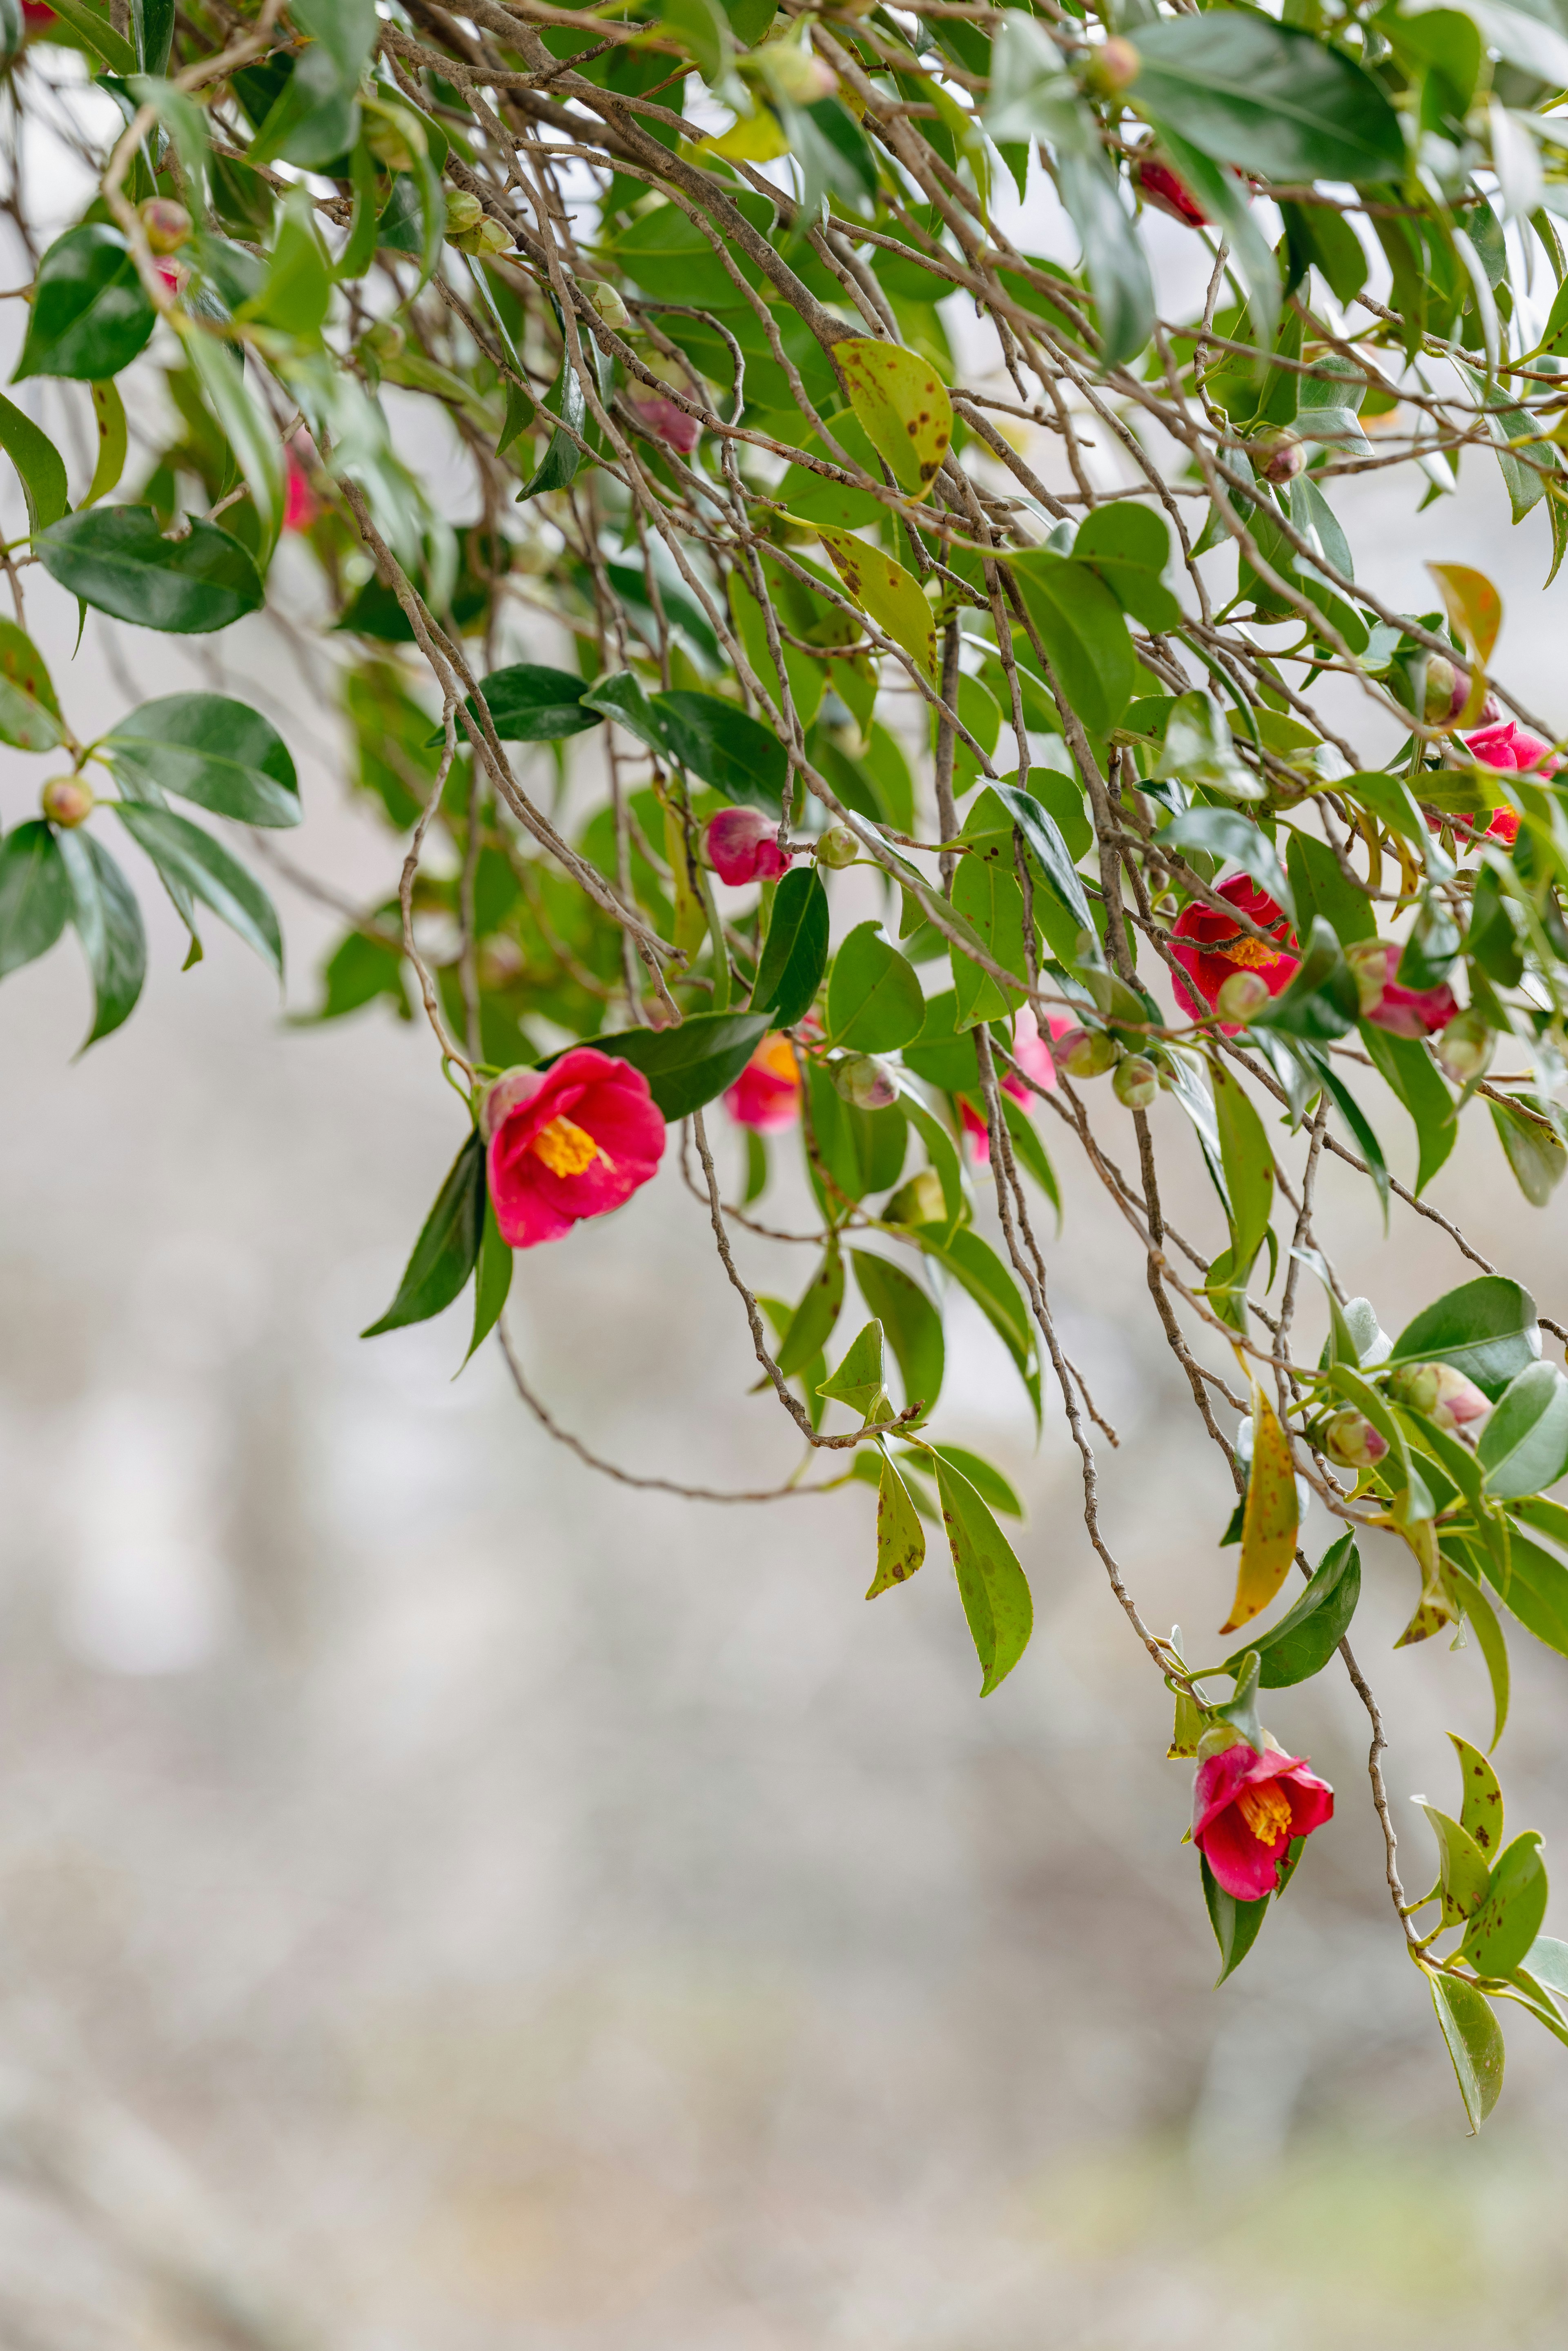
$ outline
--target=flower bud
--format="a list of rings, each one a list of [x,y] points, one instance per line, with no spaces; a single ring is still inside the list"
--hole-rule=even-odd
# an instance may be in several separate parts
[[[485,217],[484,208],[476,196],[465,191],[447,191],[445,201],[446,235],[450,237],[466,235],[475,229]]]
[[[589,298],[601,318],[608,327],[618,332],[624,332],[632,329],[633,322],[621,294],[614,287],[607,284],[596,284],[588,287]]]
[[[861,852],[861,844],[853,831],[846,825],[839,824],[828,828],[820,838],[815,847],[815,855],[819,863],[832,869],[841,869],[853,863]]]
[[[1491,1408],[1488,1399],[1469,1379],[1448,1364],[1438,1363],[1401,1365],[1389,1377],[1389,1393],[1398,1403],[1432,1419],[1438,1426],[1453,1434],[1463,1434],[1468,1425],[1486,1416]]]
[[[1057,1068],[1076,1078],[1086,1079],[1102,1074],[1112,1067],[1120,1057],[1120,1050],[1109,1034],[1102,1030],[1088,1030],[1081,1027],[1069,1029],[1051,1040],[1051,1050]]]
[[[897,1099],[897,1082],[884,1062],[868,1054],[855,1054],[834,1063],[831,1071],[834,1085],[841,1099],[862,1110],[879,1110],[888,1107]]]
[[[1134,44],[1122,36],[1111,36],[1092,52],[1082,76],[1084,87],[1092,96],[1110,100],[1117,99],[1135,80],[1141,69],[1142,60]]]
[[[93,790],[75,776],[63,776],[47,780],[41,790],[41,804],[45,816],[57,825],[66,829],[75,828],[85,820],[96,804]]]
[[[1215,998],[1216,1008],[1225,1019],[1245,1024],[1270,1001],[1270,993],[1266,982],[1257,971],[1242,968],[1232,973],[1221,983]]]
[[[1390,962],[1395,959],[1396,951],[1389,944],[1377,939],[1354,942],[1344,949],[1345,960],[1357,983],[1361,1015],[1368,1017],[1377,1010],[1383,1000],[1388,980]]]
[[[788,37],[768,43],[753,53],[751,61],[774,96],[788,104],[806,107],[835,93],[838,79],[831,68],[801,40]]]
[[[1458,721],[1469,695],[1471,683],[1468,674],[1458,670],[1453,663],[1440,654],[1431,654],[1427,662],[1423,715],[1428,726],[1450,726]]]
[[[719,810],[709,821],[705,831],[705,845],[709,864],[724,883],[735,884],[778,879],[789,867],[792,855],[778,846],[778,822],[757,810],[734,807]]]
[[[1135,162],[1133,174],[1145,202],[1187,226],[1199,227],[1207,225],[1207,217],[1176,174],[1153,156],[1145,153]]]
[[[1462,1085],[1483,1075],[1492,1058],[1495,1040],[1481,1013],[1472,1008],[1458,1012],[1446,1024],[1437,1040],[1437,1054],[1441,1068],[1453,1081]]]
[[[193,218],[183,206],[171,199],[155,197],[146,200],[140,207],[140,215],[148,244],[154,255],[171,256],[188,241],[193,232]]]
[[[1334,1415],[1325,1430],[1325,1448],[1331,1458],[1340,1464],[1358,1468],[1374,1466],[1389,1451],[1386,1440],[1363,1414],[1349,1406]]]
[[[395,172],[413,172],[416,167],[414,155],[400,122],[378,112],[368,116],[365,122],[365,138],[373,156],[390,171]]]
[[[939,1223],[946,1218],[946,1204],[939,1176],[928,1166],[904,1183],[883,1208],[883,1222],[906,1226]]]
[[[1247,444],[1246,452],[1260,479],[1274,485],[1286,485],[1301,473],[1306,464],[1306,451],[1298,434],[1288,427],[1280,427],[1259,435]]]
[[[1129,1055],[1119,1062],[1113,1074],[1113,1090],[1117,1099],[1131,1110],[1144,1109],[1154,1101],[1159,1090],[1159,1073],[1154,1062],[1143,1055]]]
[[[503,223],[487,214],[474,230],[457,240],[464,251],[479,256],[499,256],[515,250],[516,240],[512,233]]]
[[[381,360],[394,360],[402,355],[406,344],[406,331],[393,319],[381,319],[369,328],[361,339],[362,346]]]
[[[628,384],[625,395],[631,407],[647,430],[685,456],[693,454],[702,437],[701,422],[664,394],[639,383]]]

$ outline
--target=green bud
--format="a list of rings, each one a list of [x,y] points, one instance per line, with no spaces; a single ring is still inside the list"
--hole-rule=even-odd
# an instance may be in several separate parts
[[[1111,1036],[1103,1030],[1088,1030],[1081,1028],[1067,1032],[1052,1041],[1051,1051],[1057,1066],[1071,1077],[1084,1079],[1095,1077],[1110,1070],[1121,1056],[1121,1050]]]
[[[884,1062],[867,1054],[854,1054],[831,1064],[831,1075],[836,1090],[844,1100],[865,1111],[886,1108],[897,1099],[898,1083]]]
[[[946,1202],[940,1180],[935,1170],[926,1167],[904,1183],[883,1208],[883,1221],[895,1225],[909,1226],[941,1223],[946,1219]]]
[[[1131,1109],[1143,1109],[1154,1101],[1159,1090],[1159,1073],[1153,1062],[1143,1055],[1130,1055],[1120,1061],[1115,1070],[1113,1081],[1113,1090],[1117,1099]]]
[[[1268,985],[1257,971],[1242,968],[1230,974],[1217,991],[1216,1008],[1225,1019],[1245,1025],[1270,1001]]]
[[[1437,1055],[1440,1065],[1453,1081],[1462,1085],[1484,1074],[1491,1061],[1495,1045],[1494,1036],[1481,1014],[1473,1008],[1458,1012],[1447,1024],[1437,1040]]]
[[[861,853],[862,845],[849,826],[839,824],[829,827],[816,842],[815,854],[818,862],[831,869],[841,869],[852,864]]]
[[[1355,942],[1344,948],[1345,960],[1356,980],[1362,1016],[1371,1016],[1382,1003],[1395,952],[1388,943],[1374,939]]]
[[[47,780],[42,789],[41,804],[45,816],[62,829],[71,829],[82,823],[96,806],[94,792],[77,776],[63,776]]]

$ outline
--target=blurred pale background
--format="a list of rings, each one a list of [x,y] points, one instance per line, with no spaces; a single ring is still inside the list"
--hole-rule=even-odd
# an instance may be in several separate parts
[[[154,905],[155,973],[131,1028],[73,1064],[88,1001],[70,941],[0,995],[0,2344],[25,2351],[1114,2351],[1562,2344],[1568,2061],[1525,2021],[1510,2025],[1509,2088],[1482,2140],[1470,2142],[1429,2007],[1388,1912],[1365,1778],[1366,1721],[1338,1669],[1268,1709],[1273,1728],[1339,1787],[1340,1809],[1245,1968],[1221,1992],[1185,1826],[1188,1771],[1165,1762],[1166,1704],[1082,1535],[1073,1460],[1054,1401],[1037,1450],[1007,1362],[977,1320],[957,1312],[944,1426],[1001,1460],[1025,1493],[1038,1630],[1023,1664],[985,1704],[951,1578],[940,1562],[868,1609],[873,1499],[860,1491],[762,1511],[706,1508],[612,1486],[549,1444],[486,1352],[455,1385],[460,1317],[362,1345],[461,1132],[423,1034],[371,1012],[325,1030],[287,1026],[264,970],[214,923],[194,973]],[[670,1168],[615,1219],[520,1261],[512,1311],[524,1359],[563,1421],[627,1467],[722,1485],[771,1481],[794,1464],[696,1205]],[[1152,1331],[1141,1264],[1049,1125],[1068,1201],[1050,1266],[1065,1336],[1124,1442],[1103,1464],[1107,1530],[1152,1620],[1210,1629],[1225,1612],[1228,1489]],[[1562,722],[1561,584],[1544,598],[1545,525],[1509,532],[1500,485],[1478,459],[1459,496],[1416,524],[1409,484],[1375,478],[1356,494],[1365,570],[1397,605],[1425,607],[1424,556],[1480,561],[1505,588],[1509,673]],[[1485,1741],[1485,1676],[1474,1652],[1389,1651],[1414,1596],[1409,1560],[1373,1549],[1355,1642],[1390,1720],[1389,1783],[1413,1887],[1431,1863],[1412,1793],[1453,1801],[1449,1729]],[[222,641],[225,677],[280,718],[299,758],[310,820],[288,852],[366,899],[385,893],[396,850],[344,805],[336,726],[309,709],[288,643],[261,620]],[[1562,1313],[1563,1217],[1523,1206],[1488,1130],[1475,1133],[1433,1193]],[[1329,1170],[1330,1230],[1388,1326],[1468,1270],[1440,1233],[1401,1214],[1387,1245],[1369,1198]],[[1568,1831],[1560,1739],[1568,1667],[1517,1634],[1515,1722],[1500,1754],[1513,1825]],[[35,570],[28,611],[81,732],[126,706],[98,635]],[[213,649],[126,632],[135,694],[209,683]],[[332,919],[277,882],[290,937],[289,1007],[308,1009]],[[1188,1134],[1165,1120],[1176,1220],[1212,1241],[1217,1217]],[[30,813],[46,764],[0,750],[3,821]],[[761,1286],[799,1290],[807,1253],[746,1244]],[[1407,1176],[1410,1134],[1385,1097],[1375,1113]]]

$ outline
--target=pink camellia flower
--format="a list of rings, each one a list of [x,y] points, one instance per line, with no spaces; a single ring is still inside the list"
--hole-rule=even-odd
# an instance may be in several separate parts
[[[320,503],[297,455],[291,449],[287,456],[287,477],[283,528],[287,531],[299,533],[308,531],[320,514]]]
[[[737,885],[757,881],[775,880],[783,874],[792,861],[792,853],[780,849],[778,841],[779,822],[751,808],[731,807],[719,810],[708,822],[704,835],[707,859],[722,882]]]
[[[693,454],[700,441],[702,430],[700,421],[666,396],[645,385],[638,384],[627,386],[627,401],[646,429],[684,456]]]
[[[782,1032],[769,1032],[724,1097],[727,1109],[737,1123],[758,1132],[770,1132],[792,1124],[800,1115],[800,1076],[790,1038]]]
[[[520,1068],[507,1071],[490,1087],[482,1108],[482,1130],[486,1139],[489,1195],[502,1238],[512,1248],[526,1248],[563,1237],[576,1222],[614,1210],[655,1173],[664,1147],[665,1127],[642,1071],[590,1046],[570,1049],[548,1069]]]
[[[1183,183],[1168,166],[1148,156],[1137,162],[1133,174],[1145,202],[1187,226],[1199,227],[1208,225],[1208,216],[1202,211]]]
[[[1499,771],[1532,772],[1547,778],[1563,766],[1563,758],[1553,754],[1550,744],[1514,720],[1500,720],[1461,738],[1473,758]],[[1515,810],[1506,808],[1496,810],[1479,837],[1494,839],[1510,847],[1517,838],[1520,819]],[[1438,824],[1428,816],[1428,824],[1436,831]]]
[[[1239,1901],[1256,1901],[1274,1890],[1280,1864],[1292,1838],[1307,1836],[1333,1816],[1333,1791],[1301,1760],[1282,1752],[1270,1740],[1260,1755],[1238,1734],[1234,1742],[1203,1757],[1196,1773],[1192,1837],[1221,1887]]]
[[[1195,901],[1182,910],[1171,933],[1171,953],[1186,977],[1173,981],[1177,1000],[1195,1019],[1214,1007],[1226,980],[1239,969],[1255,972],[1273,998],[1282,991],[1298,969],[1297,942],[1284,912],[1270,896],[1245,874],[1236,875],[1219,885],[1217,894],[1280,944],[1271,946],[1239,929],[1218,911]],[[1237,1033],[1236,1028],[1228,1024],[1226,1033]]]
[[[1363,1017],[1392,1034],[1418,1040],[1444,1029],[1458,1009],[1457,999],[1447,984],[1419,991],[1399,985],[1393,977],[1401,951],[1396,943],[1378,940],[1355,943],[1346,955],[1359,985]]]
[[[1015,1016],[1010,1050],[1018,1067],[1002,1072],[999,1081],[1002,1090],[1027,1109],[1035,1097],[1025,1077],[1042,1089],[1054,1089],[1057,1081],[1056,1063],[1032,1008],[1025,1005]],[[966,1097],[956,1097],[962,1131],[969,1144],[971,1156],[977,1165],[988,1165],[990,1153],[989,1134],[985,1119]],[[1073,1031],[1071,1019],[1052,1014],[1046,1017],[1050,1038],[1059,1039]]]

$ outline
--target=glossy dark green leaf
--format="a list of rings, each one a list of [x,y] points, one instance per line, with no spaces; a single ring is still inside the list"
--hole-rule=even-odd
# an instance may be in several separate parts
[[[1270,1897],[1266,1896],[1255,1901],[1240,1901],[1229,1894],[1215,1877],[1206,1858],[1201,1858],[1201,1875],[1205,1900],[1221,1958],[1221,1973],[1216,1980],[1216,1989],[1241,1964],[1260,1932]]]
[[[662,758],[669,753],[664,727],[640,679],[631,669],[622,669],[581,688],[580,698],[583,706],[616,720],[641,743]]]
[[[1540,1357],[1541,1339],[1533,1298],[1518,1283],[1500,1275],[1486,1275],[1449,1290],[1416,1316],[1396,1339],[1389,1361],[1397,1362],[1444,1361],[1466,1374],[1494,1402],[1515,1376]]]
[[[1104,737],[1120,720],[1133,696],[1137,673],[1125,622],[1114,598],[1089,565],[1040,549],[1009,559],[1026,608],[1065,697],[1090,733]]]
[[[247,871],[203,829],[170,810],[121,799],[115,812],[168,883],[204,903],[282,976],[283,944],[276,913],[269,899]]]
[[[254,560],[238,540],[208,521],[194,520],[182,539],[164,538],[152,507],[98,507],[65,517],[39,538],[37,550],[49,574],[73,595],[116,618],[167,632],[191,634],[218,632],[263,604],[265,590]]]
[[[1568,1566],[1515,1530],[1510,1537],[1506,1571],[1487,1546],[1476,1545],[1472,1552],[1510,1612],[1539,1639],[1563,1656],[1568,1656]]]
[[[476,1268],[474,1323],[465,1364],[470,1359],[496,1325],[506,1304],[514,1271],[514,1250],[501,1237],[493,1205],[486,1195]]]
[[[824,1347],[837,1322],[844,1296],[844,1268],[840,1246],[835,1239],[829,1244],[810,1285],[796,1308],[789,1328],[780,1345],[777,1359],[779,1371],[788,1377],[802,1371]]]
[[[682,1023],[664,1029],[634,1029],[580,1040],[609,1055],[628,1061],[647,1078],[653,1101],[667,1121],[681,1119],[714,1099],[734,1081],[770,1024],[767,1016],[746,1012],[712,1012],[691,1015]]]
[[[1082,882],[1057,822],[1039,795],[998,780],[988,788],[1011,815],[1048,883],[1068,914],[1085,930],[1092,926],[1091,912]]]
[[[517,503],[570,486],[581,465],[588,423],[586,395],[564,350],[560,370],[545,404],[551,415],[560,418],[537,470],[517,492]]]
[[[926,1456],[936,1479],[946,1530],[963,1604],[983,1674],[981,1696],[989,1695],[1014,1667],[1027,1647],[1032,1627],[1032,1600],[1025,1573],[990,1510],[972,1484],[946,1459],[938,1454]]]
[[[51,12],[81,38],[110,71],[119,75],[130,75],[137,69],[138,60],[133,46],[110,25],[104,4],[94,7],[89,0],[60,0]]]
[[[175,0],[132,0],[132,17],[138,62],[143,74],[161,77],[167,70],[175,23]]]
[[[208,693],[169,695],[143,705],[118,723],[102,745],[115,768],[235,820],[264,827],[291,827],[302,817],[294,762],[281,737],[262,714],[232,698]]]
[[[1249,1631],[1247,1646],[1260,1656],[1260,1681],[1262,1687],[1285,1687],[1312,1677],[1326,1665],[1348,1630],[1360,1596],[1362,1571],[1354,1535],[1347,1533],[1330,1547],[1301,1597],[1276,1626],[1260,1633]],[[1239,1672],[1243,1651],[1226,1660],[1227,1671]]]
[[[667,755],[728,799],[779,815],[789,770],[788,756],[779,737],[732,703],[701,693],[680,691],[657,694],[649,698],[664,732]]]
[[[1287,183],[1326,179],[1363,183],[1400,177],[1405,166],[1405,143],[1398,117],[1378,83],[1349,57],[1308,33],[1285,27],[1249,11],[1218,7],[1207,14],[1165,20],[1132,28],[1141,62],[1130,99],[1139,111],[1178,129],[1184,138],[1217,161]]]
[[[31,752],[47,752],[57,747],[62,740],[59,705],[44,659],[25,632],[14,622],[0,619],[0,740]]]
[[[1331,926],[1321,915],[1315,916],[1304,938],[1299,967],[1286,988],[1252,1017],[1251,1025],[1315,1042],[1330,1042],[1350,1032],[1359,1018],[1360,1000],[1357,984]]]
[[[1476,1452],[1485,1474],[1486,1491],[1499,1499],[1533,1495],[1556,1483],[1568,1469],[1568,1380],[1556,1366],[1542,1361],[1529,1365],[1504,1389],[1481,1433]]]
[[[20,408],[0,396],[0,442],[21,480],[32,534],[36,536],[68,511],[68,492],[65,465],[52,441]]]
[[[70,918],[79,936],[95,987],[95,1015],[83,1049],[112,1032],[129,1017],[141,995],[146,970],[146,939],[137,900],[120,867],[85,829],[60,831],[57,843],[67,874],[70,894]]]
[[[15,827],[0,842],[0,978],[45,955],[58,938],[70,912],[70,889],[53,829],[42,820],[31,820]]]
[[[1435,2011],[1451,2060],[1472,2133],[1478,2133],[1500,2095],[1504,2067],[1504,2038],[1490,2004],[1482,1993],[1460,1979],[1436,1973],[1428,1978]]]
[[[1421,1040],[1396,1036],[1368,1020],[1361,1023],[1362,1039],[1373,1061],[1416,1124],[1418,1144],[1417,1195],[1446,1162],[1458,1136],[1454,1099]]]
[[[751,1009],[767,1013],[778,1028],[792,1028],[811,1008],[827,965],[830,919],[827,894],[814,865],[789,872],[778,884],[751,998]]]
[[[1470,1918],[1459,1953],[1480,1974],[1490,1977],[1505,1976],[1523,1961],[1542,1926],[1548,1897],[1547,1875],[1540,1855],[1540,1834],[1529,1830],[1512,1840],[1492,1864],[1485,1897]]]
[[[1132,499],[1118,499],[1093,509],[1082,522],[1073,541],[1073,559],[1089,564],[1124,608],[1153,632],[1180,627],[1183,609],[1167,582],[1171,556],[1169,528],[1163,516]]]
[[[469,1134],[446,1177],[417,1239],[393,1301],[384,1315],[360,1334],[367,1338],[434,1317],[453,1302],[465,1286],[477,1263],[484,1230],[486,1198],[484,1144],[476,1130]]]
[[[1533,1098],[1529,1106],[1492,1098],[1487,1105],[1506,1157],[1521,1192],[1533,1207],[1545,1207],[1568,1167],[1568,1149],[1547,1106]]]
[[[856,1280],[865,1303],[883,1327],[899,1369],[906,1405],[920,1405],[927,1415],[934,1409],[941,1392],[945,1368],[945,1343],[942,1318],[923,1284],[883,1258],[855,1249],[851,1253]]]
[[[102,223],[89,223],[67,232],[47,249],[39,264],[26,339],[14,380],[43,374],[93,381],[115,376],[140,354],[152,336],[157,314],[142,287],[126,241],[118,229]]]
[[[497,736],[502,740],[547,741],[566,738],[601,723],[602,711],[583,705],[591,683],[570,673],[543,664],[515,664],[488,674],[479,681]],[[444,740],[439,729],[428,738],[431,747]],[[478,716],[473,696],[467,704],[472,715]]]
[[[831,1041],[857,1051],[874,1053],[894,1050],[917,1037],[925,1019],[925,998],[915,967],[887,941],[878,922],[869,921],[855,926],[837,951],[829,985],[827,1012]]]

